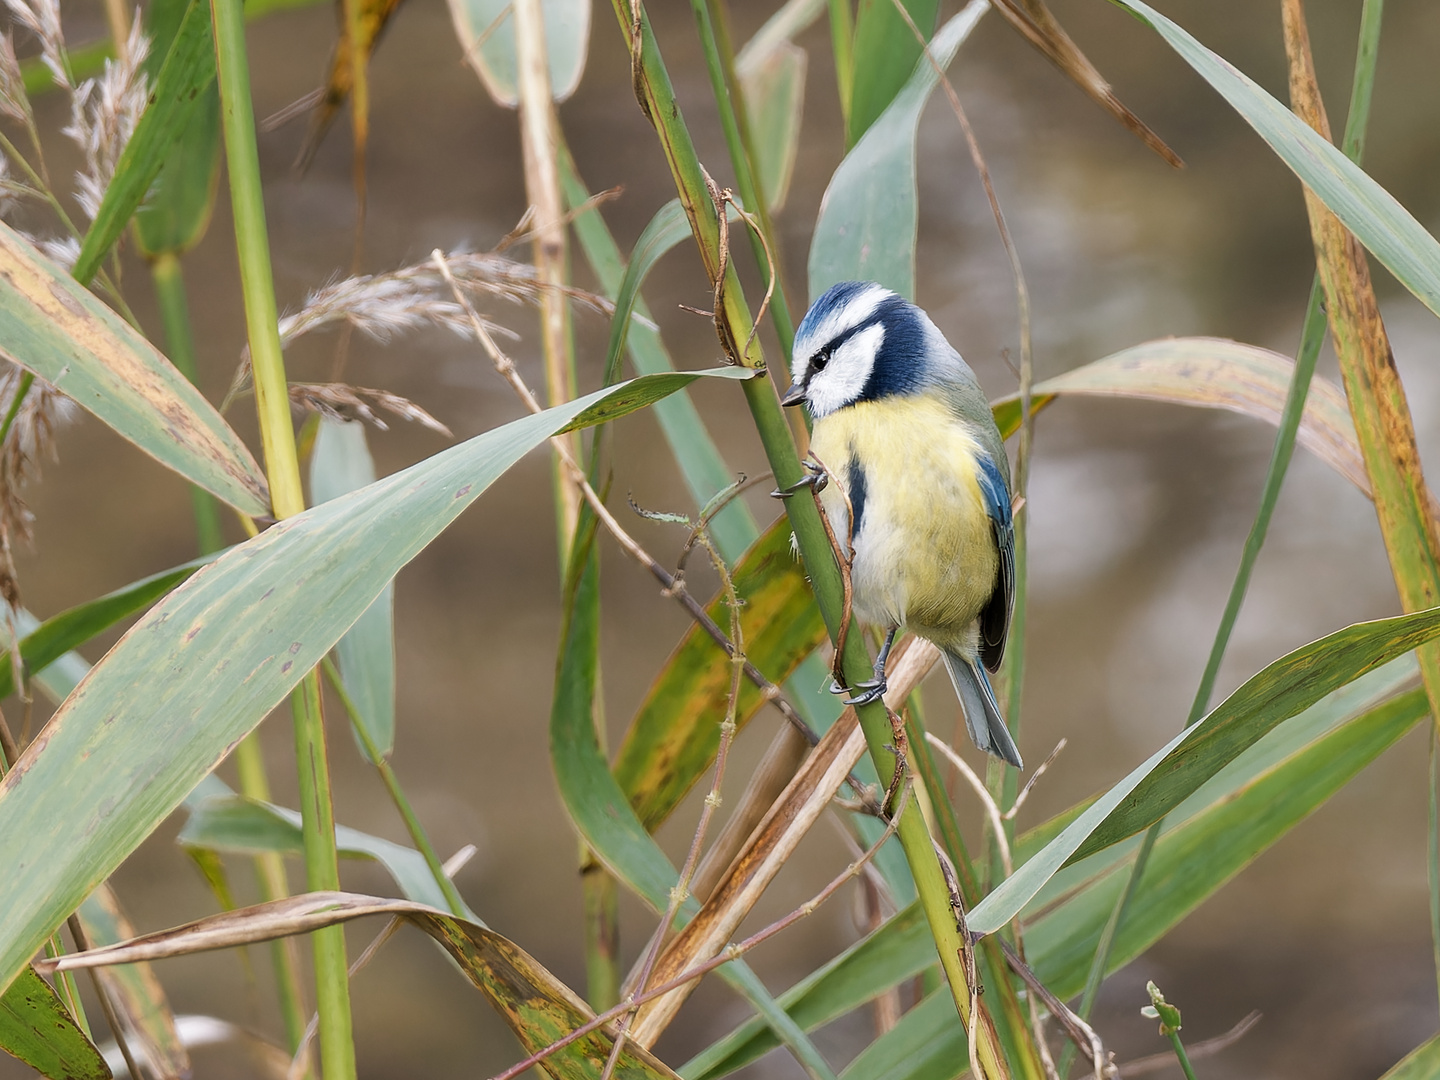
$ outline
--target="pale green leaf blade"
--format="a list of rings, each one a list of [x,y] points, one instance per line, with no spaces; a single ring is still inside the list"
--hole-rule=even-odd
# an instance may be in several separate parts
[[[1113,787],[989,895],[970,913],[969,924],[972,933],[991,934],[1016,916],[1062,866],[1138,832],[1157,821],[1228,763],[1278,724],[1304,710],[1330,692],[1440,634],[1440,607],[1394,618],[1352,625],[1286,655],[1256,674],[1202,720],[1183,731]]]
[[[384,760],[394,749],[396,677],[394,630],[394,585],[393,580],[336,644],[337,663],[344,687],[355,707],[356,721],[364,725],[368,737]],[[310,474],[312,502],[319,505],[376,481],[376,472],[362,423],[321,416],[312,452]],[[361,743],[361,753],[369,756]]]
[[[123,619],[144,610],[217,556],[205,556],[180,566],[140,580],[95,600],[78,605],[42,622],[31,622],[17,618],[17,628],[22,631],[19,648],[27,673],[43,671],[73,649],[107,630]],[[14,673],[12,664],[0,662],[0,699],[14,691]]]
[[[1094,396],[1131,398],[1238,412],[1272,425],[1278,424],[1294,368],[1293,360],[1269,350],[1230,340],[1205,337],[1181,337],[1144,342],[1037,383],[1033,389],[1032,407],[1038,410],[1060,396]],[[1328,379],[1316,376],[1311,383],[1297,436],[1297,441],[1368,495],[1370,486],[1343,391]],[[1006,439],[1018,429],[1021,416],[1018,394],[996,400],[992,406],[997,425]]]
[[[1251,79],[1195,39],[1181,27],[1140,0],[1112,0],[1147,23],[1252,126],[1284,162],[1403,285],[1435,313],[1440,314],[1440,245],[1398,201],[1341,152]]]
[[[841,1080],[951,1080],[970,1068],[965,1028],[958,1018],[953,997],[946,986],[930,994],[902,1017],[898,1024],[864,1049],[841,1074]]]
[[[519,101],[515,36],[508,0],[448,0],[455,32],[466,59],[479,76],[487,91],[497,103],[509,108],[516,108]],[[574,92],[584,71],[589,42],[591,5],[588,0],[543,0],[542,7],[552,93],[556,102],[562,102]]]
[[[146,453],[241,512],[257,517],[269,514],[268,490],[261,471],[246,447],[199,391],[137,332],[57,265],[45,258],[7,226],[0,224],[0,355],[46,380]]]
[[[91,670],[0,784],[0,907],[7,915],[0,937],[0,984],[7,985],[51,931],[316,664],[373,601],[389,580],[517,460],[558,432],[624,415],[702,377],[742,380],[754,372],[733,368],[646,377],[597,392],[487,432],[349,495],[287,519],[202,570],[158,604]]]
[[[808,270],[810,296],[817,299],[830,285],[849,280],[873,280],[911,300],[915,294],[915,251],[918,216],[916,148],[920,116],[939,77],[934,67],[922,56],[900,93],[848,154],[834,173],[824,196],[809,253]],[[948,21],[931,41],[931,52],[942,69],[948,66],[984,11],[972,5]]]

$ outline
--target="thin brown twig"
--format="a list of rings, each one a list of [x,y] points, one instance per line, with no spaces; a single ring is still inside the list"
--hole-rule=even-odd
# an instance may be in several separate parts
[[[941,753],[945,758],[970,785],[979,797],[996,838],[1005,875],[1009,877],[1014,871],[1011,853],[1005,834],[1002,815],[989,790],[974,771],[951,746],[932,732],[926,731],[926,741]]]
[[[1112,1054],[1107,1054],[1097,1032],[1049,990],[1024,960],[1023,956],[1007,941],[997,935],[996,937],[1010,967],[1026,984],[1033,995],[1039,997],[1065,1030],[1072,1042],[1092,1062],[1095,1080],[1104,1080],[1118,1075]]]
[[[559,455],[597,517],[627,554],[651,573],[662,586],[662,594],[676,600],[711,639],[733,658],[736,647],[684,585],[638,543],[620,524],[591,485],[563,442],[551,442],[560,449]],[[442,253],[437,249],[432,255],[470,320],[477,337],[499,373],[512,387],[526,408],[533,413],[541,412],[543,408],[518,373],[512,360],[501,350],[451,276]],[[744,666],[745,675],[760,692],[762,700],[774,706],[786,720],[800,732],[812,747],[818,743],[819,737],[785,698],[782,690],[746,659]],[[880,813],[864,784],[852,775],[849,782],[859,798],[874,816]]]
[[[729,946],[719,954],[683,972],[666,982],[628,999],[493,1077],[489,1080],[510,1080],[581,1038],[605,1026],[635,1006],[644,1004],[704,976],[724,964],[739,958],[760,944],[812,914],[848,881],[854,878],[896,831],[900,818],[898,812],[860,860],[851,864],[810,900],[780,919],[740,942]],[[903,798],[908,798],[909,790],[908,784]],[[903,813],[904,799],[898,809]]]

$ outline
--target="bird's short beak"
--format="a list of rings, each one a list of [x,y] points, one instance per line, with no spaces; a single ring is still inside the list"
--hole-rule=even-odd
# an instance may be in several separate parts
[[[803,403],[806,399],[806,391],[803,383],[798,382],[791,385],[791,386],[781,399],[782,406],[789,407],[795,406]]]

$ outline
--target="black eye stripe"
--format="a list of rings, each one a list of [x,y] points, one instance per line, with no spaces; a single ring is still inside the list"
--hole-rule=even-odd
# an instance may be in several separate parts
[[[838,335],[814,354],[810,361],[810,368],[816,372],[823,371],[834,354],[855,335],[871,327],[885,322],[886,311],[884,305],[866,319]]]

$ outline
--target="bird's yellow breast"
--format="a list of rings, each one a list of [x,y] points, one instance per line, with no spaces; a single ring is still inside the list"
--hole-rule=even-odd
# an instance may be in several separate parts
[[[855,615],[871,625],[902,624],[942,646],[973,648],[973,623],[995,589],[1000,560],[979,485],[977,458],[983,452],[968,428],[939,398],[908,396],[856,403],[827,416],[814,425],[811,448],[832,479],[820,498],[843,545],[850,531],[847,498],[859,503],[852,569]]]

